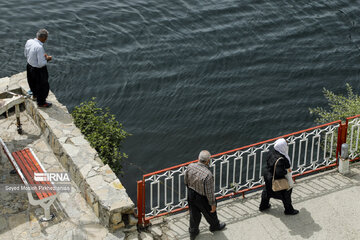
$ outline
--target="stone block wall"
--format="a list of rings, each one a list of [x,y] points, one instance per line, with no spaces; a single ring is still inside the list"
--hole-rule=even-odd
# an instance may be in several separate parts
[[[78,128],[74,125],[73,120],[66,107],[60,104],[52,92],[50,92],[48,100],[54,104],[51,108],[45,109],[38,108],[35,102],[29,99],[25,100],[25,106],[26,110],[40,128],[57,158],[69,173],[72,179],[80,189],[83,196],[99,218],[103,225],[114,231],[125,226],[125,222],[131,225],[137,224],[133,217],[134,211],[134,204],[127,194],[125,189],[117,177],[108,165],[104,165],[98,156],[96,152],[85,139]],[[9,81],[11,85],[10,89],[20,88],[25,95],[28,89],[25,72],[3,80]]]

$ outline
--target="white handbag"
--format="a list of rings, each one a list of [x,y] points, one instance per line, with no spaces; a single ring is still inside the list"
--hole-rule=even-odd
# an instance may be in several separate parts
[[[285,177],[287,180],[289,184],[289,188],[287,189],[290,189],[294,187],[294,182],[292,176],[292,172],[287,172],[287,175],[286,173]]]

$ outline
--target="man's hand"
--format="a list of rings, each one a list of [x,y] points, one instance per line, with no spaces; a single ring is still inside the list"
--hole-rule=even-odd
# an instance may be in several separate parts
[[[45,58],[47,61],[51,61],[52,60],[52,56],[48,56],[47,54],[44,54]]]
[[[216,210],[216,205],[212,205],[211,207],[211,211],[209,212],[214,213]]]

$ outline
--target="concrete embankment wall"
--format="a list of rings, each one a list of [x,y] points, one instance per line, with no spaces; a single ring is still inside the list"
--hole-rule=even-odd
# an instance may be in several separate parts
[[[50,91],[48,100],[54,104],[51,108],[45,109],[38,108],[35,102],[29,99],[25,99],[25,106],[26,110],[40,128],[48,143],[51,147],[55,155],[65,169],[69,172],[72,179],[80,189],[83,196],[100,220],[103,225],[107,227],[112,231],[123,227],[127,224],[132,225],[136,225],[136,220],[133,215],[134,213],[134,204],[127,194],[125,189],[117,177],[107,164],[105,166],[99,158],[97,153],[86,140],[78,128],[74,125],[73,120],[66,107],[59,103],[54,94]],[[28,90],[28,86],[25,72],[8,77],[0,79],[0,91],[3,92],[7,90],[12,91],[20,90],[24,95]]]

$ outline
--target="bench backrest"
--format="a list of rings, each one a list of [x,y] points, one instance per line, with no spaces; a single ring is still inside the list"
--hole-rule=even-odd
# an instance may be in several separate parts
[[[22,173],[21,170],[17,164],[15,160],[12,156],[10,152],[5,144],[1,138],[0,139],[0,144],[3,151],[8,158],[14,168],[17,172],[23,182],[26,186],[30,186],[29,185],[26,179]]]
[[[54,187],[53,183],[49,181],[35,181],[35,173],[46,173],[46,171],[36,156],[33,152],[31,148],[27,148],[22,150],[11,153],[10,152],[5,144],[0,137],[0,143],[3,150],[5,154],[8,158],[22,180],[26,186],[31,188],[31,185],[40,185],[44,187],[48,187],[50,189]],[[43,199],[56,194],[56,191],[52,190],[42,190],[44,191],[38,190],[34,190],[39,199]]]

